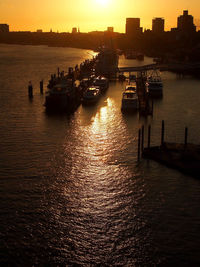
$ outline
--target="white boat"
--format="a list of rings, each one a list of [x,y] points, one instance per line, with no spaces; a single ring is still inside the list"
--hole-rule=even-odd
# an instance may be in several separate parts
[[[44,106],[46,107],[46,110],[55,112],[59,111],[73,111],[80,103],[80,95],[78,87],[76,87],[74,83],[70,80],[69,80],[64,79],[59,82],[61,83],[57,83],[49,89],[46,93]]]
[[[93,86],[98,86],[100,88],[101,92],[104,92],[108,89],[109,85],[109,81],[106,77],[102,76],[99,76],[95,78],[93,84],[95,85]]]
[[[125,91],[130,91],[130,90],[134,92],[137,92],[136,83],[132,83],[130,84],[125,87]]]
[[[154,70],[151,75],[147,78],[147,82],[146,85],[148,89],[149,94],[152,95],[162,95],[163,87],[163,85],[161,77],[158,72],[159,71]]]
[[[126,86],[125,90],[122,95],[122,103],[121,107],[122,111],[133,111],[138,109],[139,107],[139,102],[137,93],[136,86],[132,85],[127,85],[129,86]]]
[[[97,102],[100,96],[100,88],[96,86],[93,86],[89,87],[86,91],[83,96],[83,104],[93,104]]]

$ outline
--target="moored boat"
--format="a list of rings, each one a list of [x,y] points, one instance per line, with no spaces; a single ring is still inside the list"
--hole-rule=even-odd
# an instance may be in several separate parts
[[[137,60],[143,61],[144,59],[144,54],[142,53],[138,53],[136,57]]]
[[[158,72],[157,70],[154,70],[150,76],[148,77],[147,78],[146,87],[147,85],[148,91],[150,96],[162,96],[163,88],[163,83],[161,77]]]
[[[100,93],[100,88],[96,86],[90,86],[92,87],[88,87],[88,88],[84,94],[83,97],[83,104],[87,105],[89,104],[93,104],[97,102],[100,96],[101,92]]]
[[[93,84],[94,86],[98,86],[99,87],[101,92],[105,92],[108,88],[109,86],[109,82],[108,78],[107,78],[103,76],[99,76],[95,78]]]
[[[44,106],[45,106],[47,111],[60,112],[71,112],[75,110],[78,106],[80,104],[81,96],[80,92],[78,87],[77,87],[73,84],[72,80],[63,80],[56,84],[50,88],[49,89],[46,94]]]
[[[126,86],[125,90],[122,95],[122,101],[121,110],[124,111],[136,111],[139,107],[139,102],[136,87],[135,85],[130,85]]]

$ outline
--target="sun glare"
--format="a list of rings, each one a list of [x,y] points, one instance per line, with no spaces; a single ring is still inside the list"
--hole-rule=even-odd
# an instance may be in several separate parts
[[[109,0],[96,0],[96,2],[97,4],[105,7],[106,6],[109,4]]]

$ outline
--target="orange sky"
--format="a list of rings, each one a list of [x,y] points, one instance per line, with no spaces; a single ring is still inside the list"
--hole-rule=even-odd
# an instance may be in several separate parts
[[[165,29],[168,30],[172,27],[176,27],[177,17],[182,14],[183,9],[188,9],[190,14],[194,16],[196,25],[197,23],[200,27],[200,4],[199,0],[192,0],[188,1],[184,0],[169,0],[165,2],[160,0],[77,0],[6,0],[0,1],[0,23],[6,23],[10,25],[10,31],[25,30],[35,31],[38,29],[43,29],[43,31],[49,31],[52,27],[53,31],[66,32],[71,32],[72,27],[80,27],[81,32],[86,32],[96,30],[105,30],[109,26],[113,26],[115,31],[121,32],[125,32],[125,25],[126,17],[141,17],[141,26],[144,28],[151,28],[152,18],[155,17],[165,17]]]

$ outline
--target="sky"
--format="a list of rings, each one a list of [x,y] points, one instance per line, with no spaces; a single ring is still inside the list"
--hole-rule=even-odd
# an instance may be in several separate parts
[[[114,31],[124,33],[126,20],[127,17],[139,17],[141,26],[142,28],[151,29],[152,25],[152,19],[155,17],[163,17],[165,20],[165,30],[170,30],[170,28],[177,26],[177,17],[183,13],[183,10],[187,9],[194,18],[195,25],[200,26],[200,0],[165,0],[167,1],[159,0],[76,0],[0,0],[0,23],[5,23],[10,25],[10,31],[35,31],[40,28],[44,31],[50,31],[50,30],[62,32],[71,32],[72,27],[79,27],[81,32],[95,31],[96,30],[102,31],[106,30],[108,26],[114,26]]]

